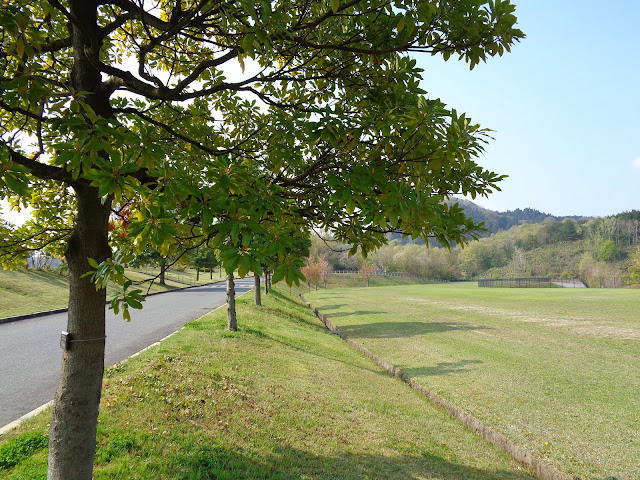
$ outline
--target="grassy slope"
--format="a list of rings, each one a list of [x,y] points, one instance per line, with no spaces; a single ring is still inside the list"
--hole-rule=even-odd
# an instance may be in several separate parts
[[[335,336],[328,333],[301,303],[277,292],[266,297],[262,309],[251,305],[249,294],[238,301],[240,333],[224,332],[225,316],[224,308],[193,323],[171,338],[122,365],[117,365],[107,371],[99,426],[95,479],[510,479],[521,480],[532,478],[499,452],[404,385],[349,348]],[[42,450],[10,471],[0,471],[7,479],[34,478],[45,473],[46,452]],[[6,440],[27,431],[46,431],[47,414],[43,414],[5,436]]]
[[[29,270],[7,271],[0,270],[0,318],[3,317],[39,311],[66,307],[68,296],[68,278],[55,273]]]
[[[68,277],[53,271],[19,270],[13,271],[6,271],[0,270],[0,318],[17,315],[66,307],[68,302]],[[188,270],[175,278],[188,283],[181,283],[167,278],[166,287],[154,282],[149,292],[158,292],[182,287],[195,283],[195,272]],[[135,281],[147,280],[151,276],[140,272],[128,271],[127,276]],[[200,276],[200,283],[206,283],[219,280],[218,276],[214,274],[214,280],[209,280],[209,274]],[[148,286],[148,282],[139,287],[146,293]],[[108,296],[112,293],[109,288]]]
[[[473,284],[438,285],[314,292],[306,297],[353,339],[395,364],[430,388],[506,434],[536,454],[550,459],[561,469],[585,478],[602,478],[606,476],[632,480],[640,479],[640,320],[638,313],[640,294],[639,290],[561,289],[482,289]]]

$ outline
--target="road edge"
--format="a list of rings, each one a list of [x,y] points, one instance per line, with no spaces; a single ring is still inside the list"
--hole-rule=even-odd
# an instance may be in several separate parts
[[[54,399],[40,406],[17,419],[4,426],[0,427],[0,438],[9,431],[19,426],[24,421],[33,417],[53,405]],[[137,356],[153,347],[160,345],[165,340],[169,338],[185,328],[184,325],[172,333],[168,335],[148,346],[117,363],[123,363]],[[206,313],[194,321],[198,321],[205,316],[227,306],[227,304],[225,303]],[[238,298],[253,290],[253,287],[246,291],[235,297]],[[153,294],[163,293],[167,293],[165,292],[157,292]],[[185,287],[189,289],[194,287]],[[220,282],[212,282],[214,283],[221,283]]]

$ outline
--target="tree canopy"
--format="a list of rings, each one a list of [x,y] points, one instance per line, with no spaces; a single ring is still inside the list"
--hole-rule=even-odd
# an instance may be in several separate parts
[[[487,194],[501,177],[479,168],[473,159],[482,149],[485,131],[436,100],[426,99],[417,84],[421,74],[414,60],[399,53],[416,52],[459,56],[473,66],[490,55],[501,54],[521,33],[514,28],[513,6],[508,2],[339,2],[163,2],[156,4],[117,0],[113,2],[29,2],[3,6],[2,123],[2,191],[14,206],[28,205],[35,209],[34,220],[2,242],[3,253],[45,246],[62,254],[72,230],[76,202],[70,187],[94,187],[116,216],[125,209],[131,220],[125,232],[140,252],[149,246],[168,251],[170,245],[206,236],[218,248],[229,236],[232,241],[224,258],[230,268],[255,269],[266,252],[250,243],[256,233],[279,238],[268,247],[285,252],[287,238],[276,237],[281,228],[296,228],[304,236],[312,223],[367,251],[381,244],[383,232],[398,230],[417,236],[434,236],[446,243],[475,228],[456,207],[441,203],[451,193]],[[281,268],[291,282],[296,274]]]
[[[474,160],[482,150],[487,132],[437,99],[428,99],[419,86],[421,71],[407,54],[421,52],[464,59],[471,67],[508,49],[522,34],[515,26],[514,6],[507,0],[294,0],[231,1],[51,0],[0,3],[0,196],[16,207],[31,206],[34,217],[20,228],[0,227],[0,259],[5,266],[18,266],[27,250],[44,248],[67,258],[71,278],[68,332],[96,343],[75,343],[63,356],[63,374],[52,413],[49,474],[51,478],[89,478],[103,360],[105,279],[112,278],[124,286],[120,302],[137,306],[138,297],[122,274],[122,263],[130,260],[129,252],[153,248],[162,253],[205,245],[219,249],[227,271],[261,272],[261,259],[279,257],[273,280],[297,281],[302,260],[287,252],[296,237],[307,237],[312,226],[322,228],[366,252],[384,243],[384,232],[403,231],[415,237],[435,236],[441,243],[460,242],[477,227],[456,206],[443,202],[452,194],[487,195],[502,177],[480,167]],[[120,218],[119,227],[109,230],[109,222]]]

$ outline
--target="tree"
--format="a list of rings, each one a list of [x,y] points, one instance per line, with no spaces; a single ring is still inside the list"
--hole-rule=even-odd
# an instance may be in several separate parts
[[[624,276],[625,283],[628,285],[635,285],[640,284],[640,247],[638,247],[634,253],[630,255],[630,259],[631,263],[628,269],[628,274]]]
[[[598,258],[603,261],[612,261],[616,260],[619,256],[620,252],[618,248],[613,240],[607,240],[601,243]]]
[[[299,260],[309,256],[309,249],[312,242],[307,238],[297,236],[294,229],[287,233],[290,237],[290,242],[286,250],[287,254],[292,258]],[[271,284],[270,273],[277,267],[280,260],[280,255],[274,255],[267,257],[263,257],[260,265],[265,276],[265,294],[268,294]],[[256,305],[261,305],[260,276],[259,273],[255,273],[254,276],[254,299]],[[262,241],[259,238],[254,241]]]
[[[167,258],[161,254],[157,249],[147,249],[146,250],[136,255],[130,263],[135,268],[143,266],[156,266],[160,268],[160,271],[157,277],[160,285],[166,285],[166,280]]]
[[[195,250],[194,250],[190,257],[190,262],[196,269],[196,279],[198,282],[199,278],[200,270],[204,270],[209,269],[211,278],[212,280],[212,274],[213,268],[217,266],[219,263],[214,249],[205,247],[201,247]]]
[[[333,271],[332,265],[329,262],[325,255],[320,255],[317,260],[319,273],[320,273],[320,279],[324,284],[325,290],[327,287],[327,283],[330,276]]]
[[[374,264],[365,264],[360,268],[359,273],[360,278],[364,279],[367,283],[367,287],[371,286],[370,285],[370,279],[374,277],[377,273],[378,267]]]
[[[261,300],[261,285],[260,276],[258,273],[254,273],[254,302],[256,306],[260,306],[262,305]]]
[[[300,260],[286,252],[291,240],[280,232],[293,228],[304,237],[315,224],[366,252],[383,244],[386,231],[403,231],[417,238],[433,236],[445,244],[462,241],[478,227],[458,209],[443,202],[452,194],[487,195],[503,177],[478,167],[474,159],[482,150],[486,132],[439,101],[424,98],[418,84],[420,71],[406,53],[421,52],[460,57],[472,66],[505,51],[521,36],[510,1],[468,2],[302,0],[295,4],[283,1],[241,2],[108,0],[49,0],[0,3],[0,196],[13,204],[33,207],[33,219],[19,228],[1,228],[0,253],[5,266],[18,266],[27,250],[42,249],[67,258],[70,280],[68,330],[79,341],[63,352],[62,372],[52,411],[49,450],[49,479],[91,478],[104,358],[106,281],[116,281],[123,289],[111,302],[116,310],[140,307],[139,292],[125,276],[122,264],[132,260],[131,250],[157,249],[162,256],[184,245],[220,248],[226,272],[259,272],[261,258],[280,256],[272,280],[298,281]],[[109,232],[109,221],[126,211],[129,220],[118,235]],[[272,239],[268,244],[251,242],[254,234]],[[231,63],[242,70],[227,79]]]
[[[230,272],[227,276],[227,288],[226,292],[227,298],[227,329],[230,331],[237,331],[237,314],[235,304],[235,289],[234,274]]]
[[[305,266],[300,269],[305,278],[310,292],[311,284],[315,284],[317,289],[317,285],[321,280],[321,272],[320,267],[317,261],[309,257]]]

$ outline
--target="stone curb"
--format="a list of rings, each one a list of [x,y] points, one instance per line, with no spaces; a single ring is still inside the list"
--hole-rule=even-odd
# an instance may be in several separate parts
[[[330,332],[337,335],[350,346],[360,352],[373,361],[392,375],[400,379],[432,402],[445,409],[449,414],[469,428],[475,431],[488,441],[522,465],[533,472],[540,480],[569,480],[573,477],[561,471],[541,458],[536,456],[517,445],[504,435],[461,409],[459,407],[431,391],[407,375],[399,368],[369,351],[366,347],[348,338],[323,314],[309,302],[305,300],[303,293],[299,295],[305,303],[324,324]]]
[[[13,316],[0,318],[0,324],[9,323],[22,320],[47,316],[68,311],[68,308],[59,308],[61,309],[56,309],[31,313]],[[164,291],[150,293],[144,296],[146,297],[168,293],[215,284],[224,282],[227,280],[219,280],[219,281],[198,285],[193,285],[185,287],[182,287]],[[105,304],[108,305],[110,301]]]

